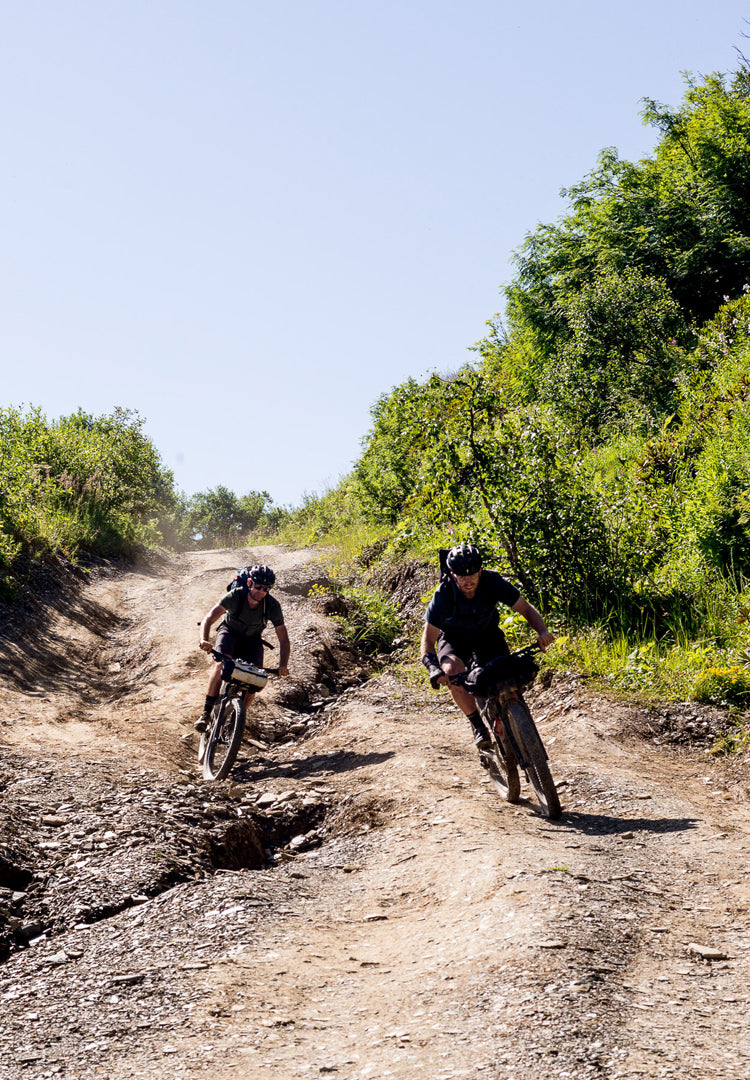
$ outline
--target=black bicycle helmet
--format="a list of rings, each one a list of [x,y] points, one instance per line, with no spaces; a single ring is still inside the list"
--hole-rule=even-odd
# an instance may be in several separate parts
[[[481,556],[477,547],[473,544],[463,543],[450,549],[446,559],[446,564],[450,572],[458,576],[467,576],[472,575],[480,571],[482,564]]]
[[[275,583],[275,574],[269,566],[265,565],[254,565],[250,568],[249,577],[252,583],[258,586],[265,587],[268,589],[272,588]]]

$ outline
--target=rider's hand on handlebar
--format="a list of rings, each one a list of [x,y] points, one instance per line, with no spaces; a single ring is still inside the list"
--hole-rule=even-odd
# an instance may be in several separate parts
[[[434,653],[424,653],[421,658],[421,662],[426,669],[430,680],[431,685],[435,690],[439,686],[445,684],[447,680],[442,670],[437,657]]]
[[[284,677],[289,675],[289,669],[286,667],[279,666],[278,673],[279,677]]]
[[[208,653],[212,653],[212,646],[210,641],[202,640],[199,643],[199,648],[203,651]]]
[[[544,652],[556,639],[555,635],[548,631],[547,632],[538,636],[538,645]]]

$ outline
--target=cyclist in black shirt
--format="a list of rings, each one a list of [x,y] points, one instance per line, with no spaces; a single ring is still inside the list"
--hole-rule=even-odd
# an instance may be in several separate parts
[[[449,677],[464,671],[471,656],[475,653],[480,664],[510,651],[500,626],[497,605],[501,602],[523,616],[537,635],[539,645],[544,651],[554,640],[540,613],[522,597],[518,589],[495,571],[483,570],[480,553],[474,545],[465,543],[450,550],[446,560],[448,571],[427,607],[421,645],[422,660],[436,686],[447,684],[456,705],[468,718],[474,731],[475,742],[481,750],[489,746],[488,735],[472,695],[462,687],[450,684]]]
[[[241,658],[259,667],[263,664],[263,648],[262,633],[268,621],[272,623],[279,642],[280,653],[279,676],[287,676],[290,651],[290,643],[280,604],[269,592],[275,582],[275,575],[269,566],[256,565],[250,568],[247,588],[238,588],[228,591],[201,621],[199,648],[210,653],[212,649],[234,658]],[[209,679],[203,712],[194,725],[195,731],[206,731],[221,685],[222,662],[218,661],[212,670]],[[211,625],[221,617],[213,647],[209,639]],[[248,706],[254,695],[248,692],[244,701]]]

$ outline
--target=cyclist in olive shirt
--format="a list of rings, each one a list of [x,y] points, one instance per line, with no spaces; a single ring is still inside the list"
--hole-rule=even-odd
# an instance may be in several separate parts
[[[280,647],[279,676],[287,676],[290,651],[290,643],[280,604],[269,592],[275,582],[275,573],[266,565],[254,565],[250,569],[246,588],[238,588],[228,591],[207,614],[201,623],[199,648],[210,653],[212,649],[234,658],[241,658],[259,667],[263,664],[263,649],[262,634],[268,621],[272,622]],[[195,731],[205,731],[220,690],[222,665],[220,660],[212,670],[209,679],[203,712],[194,725]],[[210,630],[214,622],[221,617],[213,647],[209,639]],[[248,691],[245,698],[246,707],[252,701],[254,694]]]
[[[523,598],[518,590],[497,572],[482,569],[480,551],[473,545],[465,543],[449,550],[446,561],[448,572],[427,607],[421,646],[422,660],[435,686],[447,684],[454,701],[472,725],[476,745],[482,750],[489,745],[489,739],[474,698],[464,687],[450,684],[450,676],[463,672],[472,654],[476,653],[480,663],[509,652],[503,632],[499,627],[497,604],[502,603],[521,614],[537,634],[539,645],[544,651],[554,640],[539,612]]]

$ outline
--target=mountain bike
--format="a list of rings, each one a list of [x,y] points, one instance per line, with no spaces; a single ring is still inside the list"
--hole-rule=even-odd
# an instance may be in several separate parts
[[[262,690],[268,679],[269,672],[241,659],[235,659],[212,649],[212,654],[217,661],[222,661],[222,681],[219,695],[211,713],[211,719],[206,731],[201,733],[198,760],[202,766],[204,779],[218,781],[227,777],[236,759],[243,737],[245,725],[245,698],[247,693]]]
[[[460,684],[474,696],[479,711],[490,734],[491,748],[479,751],[481,764],[485,767],[494,786],[504,799],[510,803],[519,802],[521,792],[519,766],[534,791],[542,814],[551,819],[557,819],[562,813],[558,794],[549,768],[546,750],[521,691],[532,683],[538,669],[533,657],[540,650],[536,644],[516,652],[495,658],[485,665],[472,664],[468,671],[452,677],[452,682]]]

